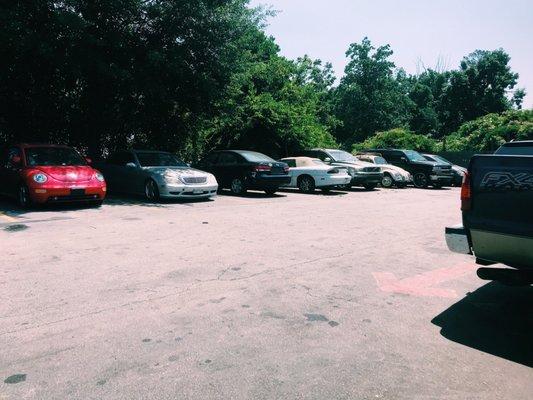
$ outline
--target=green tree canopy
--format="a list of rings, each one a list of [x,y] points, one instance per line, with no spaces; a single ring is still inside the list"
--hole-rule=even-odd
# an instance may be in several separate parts
[[[437,146],[437,142],[429,136],[417,134],[405,128],[396,128],[386,131],[377,133],[371,137],[367,138],[364,142],[353,145],[353,150],[357,151],[374,148],[392,148],[411,149],[426,152],[432,152],[436,150]]]

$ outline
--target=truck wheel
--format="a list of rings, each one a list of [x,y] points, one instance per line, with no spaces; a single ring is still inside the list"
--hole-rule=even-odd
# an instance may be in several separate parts
[[[315,182],[313,178],[309,176],[304,175],[304,176],[299,177],[298,182],[298,189],[304,193],[310,193],[314,192],[315,188]]]
[[[413,181],[415,187],[424,189],[428,187],[428,184],[429,180],[426,174],[421,172],[414,174]]]
[[[232,193],[236,195],[242,195],[246,193],[246,188],[244,183],[242,179],[240,178],[234,178],[231,183],[231,187],[230,188]]]
[[[365,184],[363,185],[366,190],[372,190],[376,188],[377,184],[373,183],[368,183],[370,184]]]
[[[390,188],[394,185],[394,181],[392,178],[390,174],[386,173],[383,177],[381,182],[381,186],[385,188]]]
[[[28,187],[23,183],[19,186],[17,195],[18,203],[18,204],[21,208],[26,209],[30,207],[32,203]]]

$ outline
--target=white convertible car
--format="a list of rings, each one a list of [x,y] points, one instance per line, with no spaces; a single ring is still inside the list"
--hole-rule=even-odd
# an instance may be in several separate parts
[[[305,193],[312,193],[317,187],[326,192],[333,187],[346,185],[351,182],[351,178],[346,168],[329,165],[318,159],[307,157],[290,157],[279,160],[289,165],[289,174],[291,178],[290,183],[285,187],[291,187],[298,188]]]

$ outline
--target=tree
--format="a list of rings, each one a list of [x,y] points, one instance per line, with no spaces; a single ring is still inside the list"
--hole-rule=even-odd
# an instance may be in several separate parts
[[[447,150],[458,151],[468,150],[470,151],[489,152],[493,151],[506,142],[513,140],[533,140],[533,110],[514,110],[504,112],[500,114],[489,114],[472,121],[467,122],[460,127],[456,132],[448,136],[446,140],[446,144]]]
[[[393,53],[389,45],[375,48],[367,37],[360,44],[356,43],[351,44],[346,54],[349,59],[344,75],[335,93],[336,115],[342,122],[342,126],[336,130],[336,135],[341,142],[350,143],[359,140],[363,140],[377,131],[384,130],[407,123],[409,119],[408,106],[408,99],[403,92],[395,74],[395,64],[389,59]]]
[[[437,142],[429,136],[417,134],[404,128],[397,128],[386,131],[377,133],[373,136],[366,139],[364,142],[354,145],[353,150],[356,151],[374,148],[394,148],[411,149],[426,152],[434,152],[437,146]]]

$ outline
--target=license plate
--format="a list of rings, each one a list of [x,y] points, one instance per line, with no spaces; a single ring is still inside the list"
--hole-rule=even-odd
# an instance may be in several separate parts
[[[203,193],[203,190],[199,189],[196,189],[192,192],[195,194],[199,194]]]
[[[78,188],[76,189],[71,189],[70,191],[71,195],[85,195],[85,189],[82,189]]]

